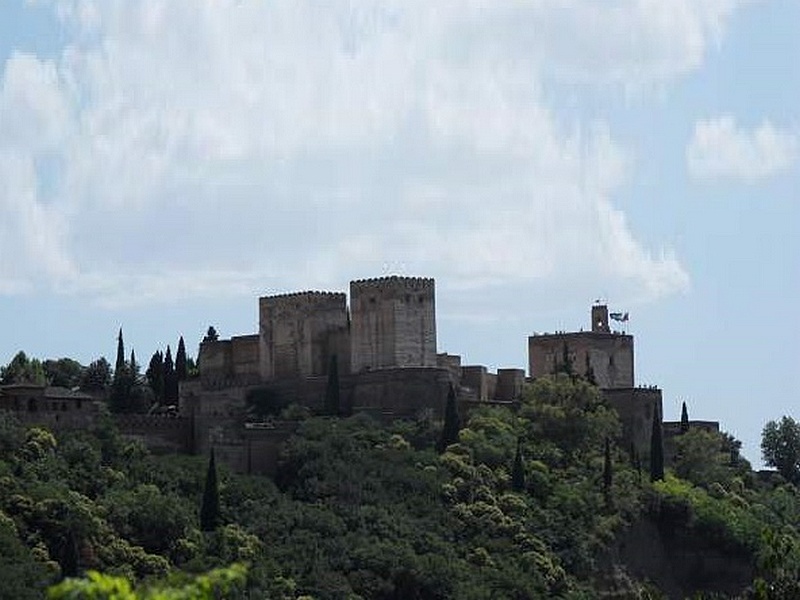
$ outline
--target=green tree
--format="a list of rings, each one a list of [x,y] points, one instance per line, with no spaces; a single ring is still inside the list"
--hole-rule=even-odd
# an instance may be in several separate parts
[[[206,477],[200,514],[200,520],[201,530],[207,532],[214,531],[220,523],[220,500],[214,449],[212,448],[209,460]]]
[[[46,375],[42,363],[37,359],[29,359],[23,350],[15,355],[7,366],[0,368],[0,385],[16,384],[46,385]]]
[[[651,481],[660,481],[664,479],[664,461],[663,438],[661,419],[657,406],[654,411],[651,431],[650,464],[650,477]]]
[[[325,398],[325,414],[333,416],[342,416],[342,411],[340,393],[339,373],[338,366],[338,358],[336,354],[332,354],[330,361]]]
[[[120,328],[118,333],[117,344],[117,351],[115,365],[114,375],[115,381],[117,377],[122,375],[125,368],[125,352],[124,345],[122,328]]]
[[[518,439],[511,475],[512,489],[517,492],[522,492],[525,488],[525,479],[524,464],[522,452],[522,443],[521,439]]]
[[[784,478],[793,483],[800,483],[800,423],[788,416],[783,416],[780,422],[770,421],[763,428],[761,447],[765,464],[775,467]]]
[[[605,440],[604,455],[604,462],[603,477],[604,491],[608,494],[611,488],[613,476],[612,468],[611,447],[610,440],[607,436]]]
[[[62,358],[55,360],[48,359],[44,361],[43,366],[46,379],[49,385],[70,388],[78,387],[81,383],[84,367],[77,361],[67,358]]]
[[[155,402],[159,404],[164,402],[165,381],[164,380],[164,357],[160,351],[156,351],[151,358],[146,373],[147,380],[154,394]]]
[[[450,385],[445,409],[444,422],[440,437],[437,443],[437,451],[442,454],[449,445],[457,443],[459,438],[460,423],[454,387]]]
[[[689,429],[689,420],[687,406],[685,401],[682,402],[682,406],[680,424],[680,429],[681,433],[686,433]]]
[[[164,394],[165,404],[177,404],[178,400],[178,382],[170,347],[168,345],[167,348],[164,360],[164,383],[165,389]]]
[[[180,336],[175,357],[175,374],[178,382],[186,380],[188,375],[187,358],[184,340],[182,336]]]
[[[88,364],[83,373],[80,384],[81,389],[88,392],[105,392],[110,387],[112,380],[111,371],[111,367],[106,358],[102,357]]]

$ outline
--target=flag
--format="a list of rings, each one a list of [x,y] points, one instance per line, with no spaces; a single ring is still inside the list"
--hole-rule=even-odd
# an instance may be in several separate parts
[[[623,313],[619,312],[614,312],[616,313],[610,313],[609,317],[613,320],[621,322],[627,322],[629,319],[629,313],[627,312]]]

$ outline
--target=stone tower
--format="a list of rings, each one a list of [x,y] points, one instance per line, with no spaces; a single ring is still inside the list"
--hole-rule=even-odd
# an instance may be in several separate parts
[[[597,333],[610,333],[608,307],[606,305],[594,304],[591,309],[591,331]]]
[[[331,354],[340,355],[340,368],[347,373],[349,358],[348,320],[345,294],[325,292],[301,292],[283,295],[259,298],[259,371],[262,379],[302,377],[327,374]]]
[[[383,278],[354,281],[350,283],[351,327],[351,364],[353,372],[391,367],[436,366],[435,288],[433,279],[391,276]]]

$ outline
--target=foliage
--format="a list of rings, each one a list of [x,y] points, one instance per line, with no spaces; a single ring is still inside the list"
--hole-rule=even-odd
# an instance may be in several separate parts
[[[699,429],[691,429],[674,439],[676,453],[673,468],[676,475],[699,486],[708,487],[715,483],[728,484],[734,477],[743,476],[750,470],[746,461],[731,453],[731,445],[730,436],[716,432]]]
[[[67,358],[61,358],[56,360],[49,359],[42,362],[43,366],[45,378],[49,385],[70,388],[74,388],[80,386],[84,370],[84,367],[77,361]]]
[[[48,382],[42,362],[35,358],[29,359],[25,352],[19,351],[12,359],[9,364],[4,367],[0,367],[0,385],[19,384],[45,385]]]
[[[680,433],[686,433],[689,429],[690,425],[689,422],[688,411],[687,406],[685,400],[682,404],[680,423]]]
[[[230,597],[237,593],[242,593],[246,579],[246,568],[240,564],[234,564],[229,567],[217,569],[195,577],[176,586],[161,582],[141,586],[135,590],[127,579],[103,574],[93,571],[88,572],[86,579],[68,579],[57,585],[50,588],[47,596],[49,600],[212,600],[217,598]]]
[[[110,386],[112,381],[110,364],[103,356],[89,364],[82,374],[80,385],[81,389],[88,392],[105,392]]]
[[[780,422],[770,421],[766,424],[763,430],[761,447],[764,460],[767,465],[776,467],[778,471],[786,480],[796,483],[800,483],[800,423],[788,416],[783,416]]]

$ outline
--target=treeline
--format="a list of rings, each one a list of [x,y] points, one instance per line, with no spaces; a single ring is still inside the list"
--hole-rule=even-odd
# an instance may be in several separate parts
[[[206,457],[153,457],[140,444],[122,439],[108,426],[56,438],[41,429],[24,430],[7,417],[0,421],[0,558],[0,597],[37,598],[45,587],[63,577],[95,570],[119,575],[139,586],[138,597],[147,597],[147,588],[190,582],[201,572],[233,564],[247,564],[240,596],[279,598],[469,599],[520,598],[662,598],[658,574],[639,574],[620,559],[616,541],[627,529],[646,520],[682,538],[703,540],[725,556],[744,557],[753,577],[728,598],[798,598],[800,494],[795,486],[776,477],[765,483],[732,453],[724,435],[687,430],[679,439],[674,460],[655,484],[630,449],[617,447],[620,421],[592,384],[563,373],[528,385],[518,408],[482,407],[445,423],[425,420],[380,424],[365,416],[304,418],[286,445],[275,480],[235,475],[211,465]],[[700,577],[700,582],[679,582],[687,596],[720,593],[719,581]],[[216,493],[208,491],[213,472]]]
[[[70,358],[41,360],[29,357],[24,351],[18,352],[6,366],[0,368],[0,385],[23,384],[56,386],[85,392],[108,401],[109,409],[113,412],[127,413],[134,412],[144,413],[156,407],[170,407],[178,404],[179,382],[199,375],[196,361],[187,355],[184,340],[180,335],[174,359],[170,345],[164,350],[156,350],[151,357],[144,372],[133,349],[127,354],[121,328],[117,337],[116,361],[113,367],[104,356],[85,366]]]

